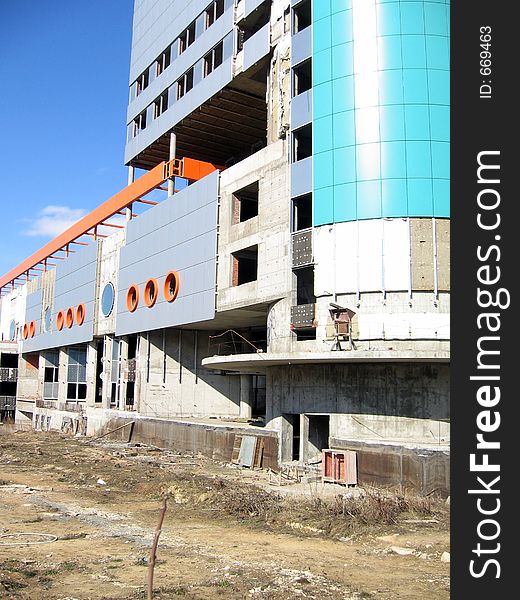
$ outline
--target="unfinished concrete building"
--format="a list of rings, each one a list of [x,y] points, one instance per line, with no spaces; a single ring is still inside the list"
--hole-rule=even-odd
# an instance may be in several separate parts
[[[316,464],[325,448],[356,451],[359,480],[409,486],[425,492],[448,489],[449,408],[449,5],[443,1],[309,0],[135,0],[125,161],[129,171],[129,185],[1,279],[1,338],[19,344],[17,419],[20,426],[95,434],[131,422],[134,438],[230,460],[241,436],[261,439],[264,466]]]

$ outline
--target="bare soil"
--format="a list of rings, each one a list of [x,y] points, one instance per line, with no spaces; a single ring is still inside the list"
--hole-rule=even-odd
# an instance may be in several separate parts
[[[154,580],[154,599],[298,599],[449,600],[449,564],[440,560],[443,552],[449,552],[449,514],[444,501],[397,496],[386,491],[362,490],[361,497],[343,488],[298,484],[296,494],[269,484],[267,473],[229,467],[198,456],[181,455],[145,446],[130,446],[101,441],[94,444],[55,433],[16,432],[0,435],[0,598],[31,600],[134,600],[146,598],[147,561],[164,494],[168,496],[168,508],[159,543]]]

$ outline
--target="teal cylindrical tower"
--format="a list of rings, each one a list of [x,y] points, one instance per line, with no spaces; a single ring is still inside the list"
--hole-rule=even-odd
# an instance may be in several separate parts
[[[449,0],[314,0],[313,5],[313,169],[314,225],[388,217],[449,217]]]

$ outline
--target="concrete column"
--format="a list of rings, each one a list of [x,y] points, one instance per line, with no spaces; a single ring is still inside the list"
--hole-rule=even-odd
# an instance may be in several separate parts
[[[124,375],[127,373],[128,365],[128,341],[127,337],[124,337],[120,346],[120,352],[121,350],[120,359],[120,378],[119,385],[120,389],[119,402],[119,410],[126,410],[127,379]]]
[[[240,375],[240,418],[248,419],[252,419],[252,375]]]
[[[97,382],[95,382],[97,361],[97,352],[96,343],[93,341],[88,343],[87,348],[86,378],[87,382],[87,389],[86,406],[95,406],[95,399]]]
[[[170,143],[169,156],[169,160],[172,160],[176,158],[176,135],[173,131],[170,135]],[[173,196],[174,192],[174,178],[168,179],[168,197]]]
[[[59,381],[58,392],[58,404],[65,403],[67,400],[68,359],[68,354],[66,349],[60,347],[59,354],[59,368],[58,377]]]
[[[102,406],[105,410],[110,408],[110,399],[111,383],[110,379],[111,369],[112,343],[112,339],[106,335],[104,338],[103,365],[102,374],[103,379],[102,382]]]

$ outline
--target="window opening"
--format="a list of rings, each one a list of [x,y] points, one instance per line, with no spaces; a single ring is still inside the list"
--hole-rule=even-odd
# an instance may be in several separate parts
[[[293,68],[293,96],[297,96],[311,89],[312,85],[312,61],[308,60],[304,62]]]
[[[232,285],[237,286],[257,280],[258,264],[258,246],[253,246],[232,254]]]
[[[312,126],[310,124],[293,131],[293,163],[308,158],[312,155]]]
[[[233,223],[243,222],[255,217],[258,215],[259,191],[259,183],[258,181],[233,193]]]
[[[292,199],[292,231],[295,232],[302,230],[307,229],[312,227],[312,194],[308,194]]]

